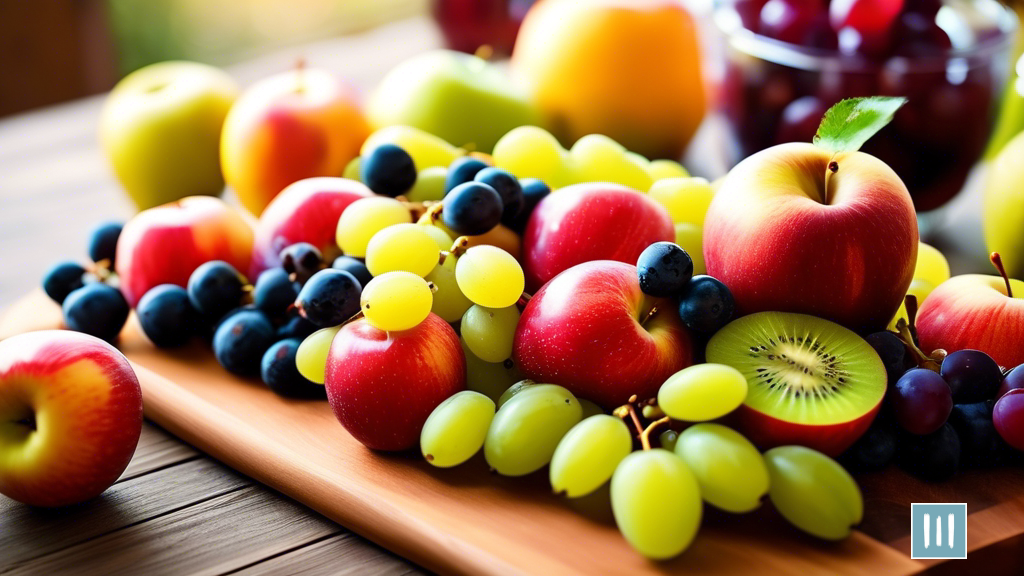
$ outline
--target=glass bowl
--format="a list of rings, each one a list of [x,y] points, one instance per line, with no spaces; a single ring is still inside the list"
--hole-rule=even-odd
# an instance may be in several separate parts
[[[984,152],[1012,66],[1011,52],[1018,23],[1015,13],[995,0],[974,0],[966,6],[974,17],[985,19],[983,28],[962,30],[975,35],[965,49],[922,47],[908,55],[873,58],[834,49],[796,45],[760,35],[745,27],[740,14],[732,7],[721,7],[714,12],[715,24],[723,35],[725,67],[719,90],[719,107],[731,131],[738,157],[731,159],[733,164],[753,153],[779,143],[811,140],[824,111],[843,98],[876,95],[906,96],[908,101],[892,122],[862,148],[889,164],[906,183],[919,213],[940,208],[960,191],[972,167]],[[936,19],[957,16],[940,11]]]

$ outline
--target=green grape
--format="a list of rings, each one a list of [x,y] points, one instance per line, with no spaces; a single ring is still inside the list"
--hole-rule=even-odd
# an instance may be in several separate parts
[[[583,419],[592,416],[606,413],[603,408],[591,401],[583,398],[577,398],[581,406]]]
[[[769,475],[761,454],[744,436],[727,427],[712,423],[701,423],[690,427],[679,434],[674,450],[687,464],[697,479],[703,499],[710,504],[728,512],[743,513],[756,509],[769,488]]]
[[[347,255],[360,258],[366,257],[368,243],[376,233],[391,225],[411,222],[411,215],[406,205],[395,199],[379,196],[358,199],[346,208],[339,219],[336,236],[337,245]]]
[[[343,172],[343,177],[351,180],[360,181],[361,157],[358,156],[349,161]]]
[[[443,139],[420,129],[408,126],[397,125],[381,128],[370,135],[362,145],[361,154],[365,155],[378,146],[388,143],[402,147],[413,159],[418,172],[430,167],[446,167],[457,158],[463,155],[464,151],[450,144]]]
[[[802,446],[784,446],[770,449],[763,455],[770,477],[769,497],[777,510],[791,523],[802,530],[823,539],[838,540],[845,538],[850,534],[852,526],[860,522],[863,515],[863,502],[860,490],[851,475],[837,463],[822,453]]]
[[[626,152],[625,156],[627,161],[639,170],[631,171],[632,176],[635,180],[624,185],[628,186],[642,192],[646,191],[654,184],[654,179],[650,169],[650,161],[642,155],[632,152]]]
[[[541,128],[533,126],[523,126],[511,130],[496,143],[492,155],[496,166],[508,171],[518,178],[538,178],[550,184],[563,170],[565,151],[555,137]]]
[[[611,503],[617,525],[628,543],[641,554],[651,559],[667,559],[682,553],[695,537],[701,522],[702,504],[699,486],[696,479],[683,460],[672,452],[659,448],[630,453],[617,467],[611,481]]]
[[[444,468],[456,466],[468,460],[482,448],[490,424],[495,414],[495,405],[493,400],[478,392],[467,390],[456,393],[445,400],[434,409],[423,425],[420,437],[421,452],[426,460],[434,466]]]
[[[450,251],[454,242],[452,237],[442,229],[432,225],[418,224],[434,241],[437,246],[439,251]]]
[[[300,374],[307,379],[320,384],[324,384],[328,354],[335,335],[339,332],[341,326],[320,329],[305,338],[296,351],[296,366]]]
[[[612,139],[600,134],[592,134],[580,138],[573,146],[570,152],[574,166],[575,178],[577,182],[610,182],[644,191],[650,188],[652,180],[645,167],[638,165],[627,157],[627,150]]]
[[[620,462],[633,451],[633,438],[627,426],[617,417],[600,414],[582,420],[566,433],[559,443],[551,459],[549,474],[551,484],[554,491],[572,498],[586,495],[594,491],[609,480]]]
[[[517,381],[504,390],[497,401],[497,405],[499,409],[510,399],[521,392],[528,387],[538,385],[535,381],[527,379],[524,379]],[[582,416],[582,404],[581,406],[581,418]]]
[[[439,201],[443,199],[444,195],[444,187],[447,174],[447,168],[439,166],[432,166],[424,169],[418,172],[416,181],[412,188],[404,195],[409,202],[418,202]]]
[[[950,278],[950,268],[947,260],[943,254],[937,249],[920,241],[918,252],[916,265],[914,275],[914,279],[924,280],[934,287],[936,287]]]
[[[684,249],[692,258],[694,270],[693,275],[707,274],[703,256],[702,247],[702,227],[691,223],[680,223],[675,225],[675,243]]]
[[[433,299],[431,311],[450,323],[459,321],[465,313],[473,304],[461,291],[456,280],[455,272],[457,259],[449,254],[425,279],[435,285],[436,291],[433,295]]]
[[[702,178],[670,178],[656,181],[649,191],[649,195],[666,209],[673,221],[678,224],[687,223],[703,227],[705,217],[713,197],[713,193],[709,182]]]
[[[398,271],[385,273],[370,280],[363,289],[360,300],[361,309],[366,319],[372,326],[385,331],[398,331],[410,329],[420,324],[430,313],[433,297],[430,287],[424,279],[409,272]]]
[[[925,279],[915,278],[909,286],[907,294],[915,296],[919,307],[936,287]],[[896,314],[890,322],[888,326],[888,330],[896,331],[896,325],[899,319],[909,320],[904,299]]]
[[[658,405],[667,415],[676,420],[693,421],[703,421],[715,419],[725,415],[739,407],[746,397],[748,389],[747,380],[741,372],[731,366],[710,363],[691,366],[680,371],[669,377],[658,391]]]
[[[493,363],[485,362],[474,355],[466,345],[464,340],[460,339],[465,357],[467,369],[467,388],[481,393],[489,397],[497,403],[502,394],[511,386],[522,378],[518,370],[511,362],[506,363]]]
[[[659,442],[661,447],[670,451],[674,451],[678,441],[679,433],[672,429],[668,429],[659,434]]]
[[[581,407],[573,395],[564,387],[548,384],[539,384],[526,388],[504,403],[498,410],[488,431],[484,446],[484,453],[489,466],[504,476],[522,476],[538,470],[549,462],[560,440],[581,418]]]
[[[365,263],[370,273],[375,277],[387,272],[407,271],[423,278],[431,272],[438,263],[440,252],[438,245],[431,233],[427,231],[429,227],[411,223],[390,225],[376,233],[367,245]]]
[[[525,275],[520,265],[512,255],[502,249],[488,245],[472,246],[459,258],[456,267],[456,279],[461,290],[473,303],[490,308],[506,308],[515,304],[521,296],[525,287]]]
[[[651,161],[649,171],[653,179],[656,181],[668,178],[687,178],[691,175],[680,163],[670,160],[661,159]]]
[[[502,362],[511,356],[514,335],[520,316],[519,310],[515,305],[498,309],[486,308],[479,305],[474,305],[465,312],[460,325],[462,336],[475,355],[487,362]]]

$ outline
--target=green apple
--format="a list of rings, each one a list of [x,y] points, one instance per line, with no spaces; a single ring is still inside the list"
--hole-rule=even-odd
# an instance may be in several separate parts
[[[1024,180],[1024,132],[1009,141],[991,164],[985,185],[983,215],[983,226],[986,245],[989,252],[999,252],[1007,272],[1011,277],[1020,278],[1024,273],[1024,236],[1021,232],[1024,227],[1024,189],[1021,185]]]
[[[238,87],[233,79],[217,68],[195,62],[173,61],[150,65],[131,73],[117,84],[106,100],[100,122],[100,139],[118,180],[140,210],[168,203],[187,196],[220,194],[224,187],[219,152],[221,130],[228,111],[238,94]]]
[[[435,50],[418,55],[403,62],[389,72],[371,96],[367,109],[369,119],[374,128],[395,125],[409,125],[441,137],[454,145],[489,153],[499,138],[513,128],[524,125],[539,124],[540,117],[534,106],[512,84],[502,70],[478,57],[448,50]]]

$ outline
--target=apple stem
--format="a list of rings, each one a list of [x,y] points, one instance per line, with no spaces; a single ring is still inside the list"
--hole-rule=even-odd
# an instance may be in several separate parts
[[[658,313],[658,308],[655,304],[650,310],[642,320],[641,319],[640,325],[643,326],[653,317]]]
[[[640,439],[643,450],[651,450],[650,435],[660,425],[669,423],[671,419],[667,416],[665,416],[653,422],[644,429],[640,435]]]
[[[16,424],[24,426],[34,432],[37,430],[37,425],[34,413],[27,416],[19,420],[15,421],[15,425]]]
[[[304,57],[300,57],[296,59],[295,67],[297,80],[296,91],[298,93],[304,92],[304,71],[306,67],[306,61]]]
[[[491,59],[493,57],[494,53],[493,47],[488,44],[483,44],[476,49],[474,55],[479,58],[486,61]]]
[[[1013,295],[1010,280],[1004,266],[1000,256],[998,252],[992,252],[989,259],[999,272],[1005,283],[1006,289],[1006,295],[1013,299]]]
[[[454,242],[449,253],[457,258],[464,254],[468,250],[469,246],[469,238],[466,236],[459,236]]]

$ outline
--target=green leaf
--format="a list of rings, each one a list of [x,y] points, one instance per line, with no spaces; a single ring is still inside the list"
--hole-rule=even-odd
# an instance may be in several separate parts
[[[815,145],[835,153],[857,151],[866,142],[893,119],[894,114],[907,102],[907,98],[875,96],[873,97],[844,99],[827,110],[813,139]]]

